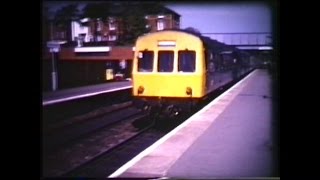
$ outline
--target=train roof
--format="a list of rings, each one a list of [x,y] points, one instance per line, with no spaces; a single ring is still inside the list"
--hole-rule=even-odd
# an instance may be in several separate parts
[[[230,51],[235,50],[235,47],[222,43],[216,40],[214,40],[209,37],[201,35],[200,33],[189,30],[177,29],[170,29],[168,30],[157,31],[159,32],[163,32],[170,31],[183,32],[189,34],[190,34],[197,37],[203,42],[205,46],[211,49],[214,49],[218,51]]]

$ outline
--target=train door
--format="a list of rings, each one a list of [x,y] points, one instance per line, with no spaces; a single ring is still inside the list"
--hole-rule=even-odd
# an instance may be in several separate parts
[[[211,91],[213,89],[214,85],[214,78],[215,66],[214,62],[213,53],[211,51],[207,51],[206,49],[205,54],[205,69],[206,85],[206,92]]]

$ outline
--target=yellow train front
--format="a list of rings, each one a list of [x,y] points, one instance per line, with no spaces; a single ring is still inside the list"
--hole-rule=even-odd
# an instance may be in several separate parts
[[[225,64],[221,59],[221,52],[226,49],[217,46],[217,50],[210,48],[199,35],[182,31],[174,30],[166,30],[153,33],[147,34],[138,38],[136,42],[132,73],[133,85],[133,95],[137,104],[142,108],[146,110],[155,109],[162,113],[172,117],[178,115],[180,112],[190,108],[194,104],[206,97],[207,94],[222,85],[232,80],[232,72],[225,68],[224,73],[219,72],[214,70],[218,69],[217,64]],[[218,79],[223,76],[223,81]]]

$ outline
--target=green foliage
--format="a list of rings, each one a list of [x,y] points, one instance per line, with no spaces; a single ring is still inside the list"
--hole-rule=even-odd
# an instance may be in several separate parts
[[[145,10],[140,6],[126,6],[124,11],[121,15],[121,17],[123,21],[123,32],[124,36],[120,39],[120,43],[125,44],[133,44],[137,38],[139,36],[147,32],[146,24],[147,24],[145,17],[146,13],[144,12]]]
[[[112,6],[111,2],[103,2],[101,3],[89,3],[84,7],[83,12],[81,16],[81,18],[90,18],[93,22],[93,33],[94,39],[96,42],[98,33],[97,31],[97,27],[98,19],[99,19],[103,20],[100,22],[105,23],[107,16],[108,18],[111,14],[111,10]],[[89,26],[88,25],[90,24],[86,23],[81,25],[83,25]]]
[[[79,16],[79,12],[80,13],[78,9],[78,5],[76,4],[70,4],[72,5],[65,6],[61,8],[56,12],[53,21],[54,19],[54,24],[58,27],[64,28],[68,27],[72,20],[77,20]]]
[[[84,7],[83,12],[81,16],[83,18],[88,18],[95,19],[100,18],[104,19],[111,15],[110,11],[111,13],[112,6],[111,2],[104,2],[100,3],[89,3]]]
[[[42,30],[41,28],[42,32],[42,43],[45,44],[45,43],[48,39],[49,35],[49,9],[48,7],[43,7],[42,12]]]
[[[196,28],[192,27],[189,27],[185,28],[185,30],[193,33],[201,35],[200,31]]]
[[[147,22],[145,18],[146,15],[152,15],[159,14],[163,10],[164,6],[159,3],[155,2],[125,2],[121,3],[124,8],[124,9],[120,16],[123,20],[124,27],[123,30],[124,35],[119,41],[120,44],[133,44],[138,37],[150,31],[150,29],[146,28]]]

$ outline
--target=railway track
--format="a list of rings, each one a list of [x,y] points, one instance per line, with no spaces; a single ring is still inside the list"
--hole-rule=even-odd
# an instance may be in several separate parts
[[[142,151],[151,145],[167,133],[167,131],[160,131],[153,128],[149,128],[142,133],[125,142],[95,159],[94,159],[86,164],[75,169],[74,170],[62,175],[61,177],[76,178],[74,177],[102,178],[106,178],[115,171]]]
[[[120,90],[122,91],[117,91],[109,93],[96,95],[77,99],[66,101],[61,102],[44,106],[42,106],[42,116],[44,123],[55,123],[86,113],[93,111],[101,107],[107,106],[111,106],[117,104],[123,103],[131,100],[130,94],[130,90]]]
[[[43,133],[43,144],[45,151],[54,151],[61,146],[79,138],[89,135],[91,133],[103,128],[108,127],[115,123],[132,118],[141,114],[141,112],[132,106],[132,105],[129,101],[128,103],[122,104],[114,107],[110,107],[103,110],[99,109],[90,113],[80,116],[65,120],[64,121],[46,128]]]
[[[75,169],[84,165],[109,151],[132,138],[143,132],[152,126],[151,124],[147,124],[143,127],[137,129],[133,124],[133,122],[148,117],[144,114],[138,114],[127,119],[102,128],[75,140],[64,145],[55,151],[44,151],[43,166],[43,176],[48,177],[55,177],[60,176]]]
[[[98,118],[112,113],[129,107],[132,106],[132,101],[129,101],[127,102],[116,104],[110,106],[102,107],[88,113],[70,118],[60,121],[52,123],[47,123],[47,122],[43,124],[43,132],[46,134],[51,134],[55,132],[60,131],[61,129],[70,127],[73,125],[82,123],[91,119]]]

